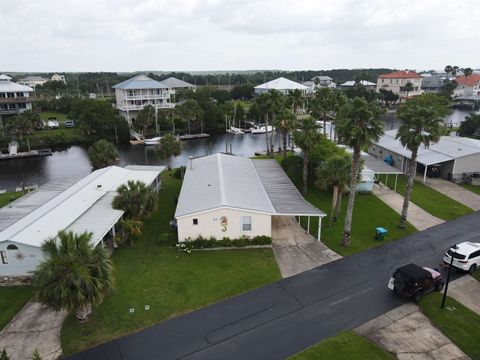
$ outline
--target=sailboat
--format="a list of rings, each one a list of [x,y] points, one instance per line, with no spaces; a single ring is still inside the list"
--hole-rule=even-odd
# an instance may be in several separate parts
[[[251,128],[250,126],[250,130],[252,134],[260,134],[273,131],[273,127],[270,125],[267,126],[267,127],[263,124],[253,124]]]

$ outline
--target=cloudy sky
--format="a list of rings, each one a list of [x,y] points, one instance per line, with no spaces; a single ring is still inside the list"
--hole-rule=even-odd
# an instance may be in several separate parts
[[[319,69],[377,67],[424,69],[441,69],[447,64],[480,68],[480,0],[289,0],[30,0],[0,0],[0,71],[109,71],[176,70]]]

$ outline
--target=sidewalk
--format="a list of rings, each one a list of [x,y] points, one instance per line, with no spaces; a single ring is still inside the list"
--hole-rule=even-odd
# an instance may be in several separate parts
[[[30,359],[35,349],[37,348],[43,360],[53,360],[58,358],[62,353],[60,339],[60,333],[63,322],[67,313],[63,311],[57,312],[51,310],[39,303],[34,301],[29,301],[24,307],[0,333],[0,349],[6,348],[8,355],[11,360],[21,360]]]
[[[441,178],[427,178],[425,185],[426,185],[434,189],[468,207],[476,211],[480,210],[480,195],[477,194],[454,183]],[[423,178],[421,179],[417,178],[417,182],[418,181],[423,183]]]
[[[410,202],[408,210],[408,216],[407,221],[415,227],[419,231],[425,230],[433,226],[438,225],[444,222],[443,220],[436,217],[430,214],[415,204]],[[373,193],[394,210],[399,214],[401,214],[404,197],[393,190],[386,187],[381,187],[375,183]]]

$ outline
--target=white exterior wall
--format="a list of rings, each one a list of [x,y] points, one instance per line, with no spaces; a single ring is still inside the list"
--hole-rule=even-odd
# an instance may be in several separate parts
[[[180,242],[186,241],[187,238],[195,239],[200,236],[207,238],[214,237],[219,240],[225,237],[232,239],[236,239],[245,236],[252,237],[262,235],[271,236],[271,215],[267,214],[257,213],[241,210],[221,208],[207,212],[183,217],[177,219],[178,233],[178,238]],[[251,216],[252,231],[242,231],[242,216]],[[228,224],[223,232],[220,217],[226,217]],[[193,225],[193,219],[198,219],[198,225]]]
[[[40,248],[8,241],[0,242],[0,251],[5,251],[7,256],[7,264],[3,264],[0,258],[0,277],[9,276],[9,277],[18,276],[26,276],[31,275],[30,272],[35,270],[40,263],[44,259],[42,251]],[[7,245],[13,245],[17,246],[18,250],[7,250]]]

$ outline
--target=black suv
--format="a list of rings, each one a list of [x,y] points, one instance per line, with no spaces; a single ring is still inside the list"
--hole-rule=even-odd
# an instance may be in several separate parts
[[[412,299],[416,302],[419,302],[424,294],[431,291],[441,291],[444,285],[441,274],[436,270],[427,267],[423,267],[413,264],[409,264],[397,269],[392,276],[387,286],[396,294]]]

